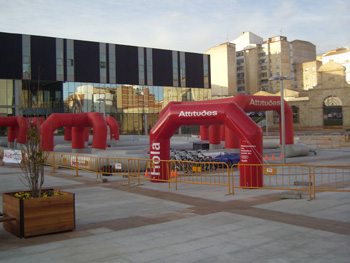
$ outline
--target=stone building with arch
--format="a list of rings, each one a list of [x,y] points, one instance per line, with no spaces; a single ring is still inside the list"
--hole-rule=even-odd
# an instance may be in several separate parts
[[[300,91],[285,89],[284,98],[293,109],[294,127],[308,127],[331,126],[350,126],[350,84],[346,83],[345,71],[345,67],[338,63],[331,61],[322,65],[317,71],[317,78],[318,82],[316,86],[308,90]],[[271,127],[277,127],[279,121],[276,113],[269,113],[268,124]],[[271,95],[280,96],[280,92],[275,94],[271,94],[264,92],[267,95]],[[261,91],[254,95],[263,95]]]

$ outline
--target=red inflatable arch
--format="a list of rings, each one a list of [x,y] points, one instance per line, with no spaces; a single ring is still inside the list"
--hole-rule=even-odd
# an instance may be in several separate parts
[[[101,113],[93,112],[89,113],[53,113],[44,123],[41,127],[41,142],[42,146],[45,151],[53,151],[54,144],[53,137],[54,131],[59,127],[71,127],[72,131],[72,149],[83,149],[85,146],[85,135],[86,127],[93,127],[93,136],[92,149],[106,149],[107,133],[107,125]]]
[[[107,124],[110,128],[110,139],[120,140],[119,139],[119,126],[116,120],[114,119],[116,118],[110,117],[106,117],[106,122]]]
[[[8,127],[8,143],[14,143],[16,138],[18,143],[25,144],[27,141],[27,133],[29,130],[29,124],[28,120],[24,117],[0,117],[0,126],[4,127]]]
[[[242,108],[244,112],[259,111],[263,111],[276,110],[281,117],[281,101],[279,96],[265,96],[243,95],[239,94],[234,97],[214,100],[205,101],[205,103],[222,103],[233,102]],[[292,110],[288,103],[284,100],[285,118],[285,144],[294,144],[293,125],[293,115]],[[201,132],[201,140],[208,140],[212,144],[219,144],[221,140],[221,134],[219,129],[211,126],[201,126],[200,130]],[[226,128],[225,130],[225,142],[226,148],[238,148],[239,144],[237,145],[238,142],[234,134],[230,133]],[[181,104],[185,105],[192,104],[203,104],[203,101],[198,101],[194,102],[171,102],[160,112],[160,116],[166,112],[169,107],[175,104]],[[281,131],[281,124],[280,129]]]
[[[186,105],[174,103],[168,107],[166,112],[163,112],[162,116],[150,132],[150,157],[154,165],[150,172],[151,177],[155,183],[157,179],[166,180],[170,177],[165,163],[160,160],[170,160],[170,140],[174,133],[183,125],[224,125],[240,137],[241,146],[240,151],[242,163],[249,164],[261,164],[263,159],[262,154],[263,147],[262,142],[263,140],[262,131],[253,120],[252,121],[236,103],[220,103],[198,104],[188,104]],[[258,166],[243,166],[249,169],[240,169],[240,185],[251,187],[262,186],[262,169]]]

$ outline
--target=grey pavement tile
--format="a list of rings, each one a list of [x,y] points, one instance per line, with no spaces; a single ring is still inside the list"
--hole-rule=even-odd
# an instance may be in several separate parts
[[[243,247],[239,245],[235,244],[231,242],[226,241],[224,242],[219,242],[208,247],[198,250],[198,251],[203,253],[206,254],[211,257],[214,256],[218,256],[237,251],[238,251],[244,248]]]
[[[190,252],[174,255],[165,259],[162,259],[158,261],[153,261],[156,263],[179,263],[179,262],[183,263],[187,263],[200,262],[208,258],[208,255],[204,253],[197,251],[190,251]]]

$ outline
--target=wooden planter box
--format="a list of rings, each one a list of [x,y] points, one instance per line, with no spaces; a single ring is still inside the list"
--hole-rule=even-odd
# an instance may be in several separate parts
[[[53,196],[30,199],[19,199],[13,196],[16,192],[11,193],[3,193],[3,212],[4,216],[12,217],[16,220],[5,222],[3,224],[4,229],[19,237],[28,237],[53,233],[72,230],[75,228],[75,195],[71,193],[64,195]],[[46,189],[42,191],[53,190],[54,189]],[[59,191],[61,193],[65,193],[67,192]]]

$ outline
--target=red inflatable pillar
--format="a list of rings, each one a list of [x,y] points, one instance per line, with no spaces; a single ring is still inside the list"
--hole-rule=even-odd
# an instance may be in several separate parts
[[[225,148],[228,149],[239,149],[240,147],[240,138],[233,132],[228,128],[226,126],[225,131],[225,135],[226,133],[225,140]]]
[[[64,140],[67,141],[72,141],[72,131],[71,127],[65,127],[64,132]]]
[[[83,152],[83,151],[85,147],[85,127],[72,127],[72,152],[75,153]]]
[[[89,141],[89,135],[90,127],[86,127],[85,130],[84,135],[85,139],[84,137],[85,141],[84,139],[85,143],[85,146],[88,147]]]
[[[263,187],[262,166],[258,165],[262,163],[262,158],[261,154],[263,149],[262,140],[258,140],[250,141],[252,140],[241,139],[240,158],[240,162],[247,165],[240,165],[240,186],[245,187]],[[256,165],[248,165],[249,164],[258,164]]]
[[[208,141],[209,139],[209,126],[205,125],[201,125],[200,128],[201,141]]]
[[[221,147],[221,125],[212,125],[210,126],[209,139],[209,148],[212,149],[217,149]]]
[[[225,139],[226,133],[225,135],[226,130],[226,126],[222,125],[221,128],[221,141],[225,141]]]
[[[169,160],[170,158],[170,139],[168,138],[156,137],[152,131],[151,129],[150,138],[150,143],[151,141],[150,150],[150,157],[152,160],[153,166],[151,169],[150,174],[151,178],[151,182],[164,182],[159,180],[168,180],[170,176],[169,177],[170,166],[169,168],[170,163],[168,162],[161,162],[161,160]]]
[[[9,148],[13,148],[14,147],[14,143],[17,136],[16,133],[16,127],[9,126],[8,129],[8,146]]]

